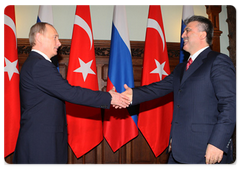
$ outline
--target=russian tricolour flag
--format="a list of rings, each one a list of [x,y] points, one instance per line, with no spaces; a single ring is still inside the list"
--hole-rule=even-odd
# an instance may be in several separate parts
[[[183,7],[182,16],[182,20],[181,33],[180,37],[181,37],[180,46],[180,53],[179,62],[182,63],[185,59],[186,61],[189,55],[189,53],[187,57],[186,55],[186,53],[183,49],[183,46],[184,42],[182,37],[181,36],[182,35],[186,26],[184,22],[184,20],[192,16],[193,14],[194,16],[194,13],[193,6],[189,6],[185,5]]]
[[[112,29],[111,45],[110,50],[109,65],[108,70],[107,91],[108,91],[115,87],[117,92],[121,93],[121,92],[125,91],[124,84],[126,84],[133,89],[134,85],[133,72],[130,45],[126,15],[125,6],[115,6],[114,11]],[[120,109],[122,110],[112,108],[108,110],[105,110],[103,127],[104,131],[104,136],[107,141],[114,152],[129,141],[136,137],[138,135],[137,120],[137,115],[131,113],[126,109]]]
[[[53,21],[52,6],[50,5],[40,5],[39,8],[38,16],[37,18],[37,22],[46,22],[52,25],[53,25]]]

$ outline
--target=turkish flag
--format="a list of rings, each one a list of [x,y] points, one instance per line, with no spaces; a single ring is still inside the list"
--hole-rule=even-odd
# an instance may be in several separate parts
[[[89,6],[77,6],[76,9],[75,20],[73,30],[71,46],[69,60],[67,78],[68,82],[72,85],[90,89],[94,90],[98,90],[98,83],[96,67],[96,63],[91,23],[90,10]],[[103,137],[102,130],[102,124],[101,109],[78,105],[66,102],[66,108],[68,128],[68,142],[73,151],[77,158],[81,157],[83,155],[88,152],[102,141]]]
[[[164,30],[161,11],[161,6],[150,6],[149,11],[148,22],[146,34],[144,54],[143,64],[142,79],[141,85],[147,85],[159,81],[163,80],[166,76],[170,74],[170,70]],[[138,122],[138,126],[143,135],[147,141],[156,157],[160,155],[164,151],[168,145],[169,140],[172,117],[173,111],[173,98],[172,93],[166,96],[140,104],[140,110]]]
[[[14,6],[6,6],[4,13],[4,157],[6,157],[13,152],[14,152],[17,140],[19,130],[20,126],[20,105],[19,82],[19,68],[18,64],[17,41],[16,31],[15,16],[15,11]]]

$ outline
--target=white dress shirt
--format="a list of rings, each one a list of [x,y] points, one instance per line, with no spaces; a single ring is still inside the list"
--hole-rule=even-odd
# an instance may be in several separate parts
[[[201,49],[188,58],[188,61],[191,57],[192,58],[192,62],[194,62],[194,61],[201,52],[205,50],[205,49],[209,47],[208,45],[207,47],[205,47]]]

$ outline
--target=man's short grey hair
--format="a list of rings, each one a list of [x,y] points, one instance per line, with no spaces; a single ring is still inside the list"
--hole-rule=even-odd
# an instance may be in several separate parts
[[[35,38],[37,33],[39,33],[44,34],[44,33],[46,29],[46,25],[48,25],[52,26],[51,24],[43,22],[39,22],[35,24],[31,27],[29,34],[29,42],[32,47],[36,45],[35,42]]]
[[[191,22],[195,21],[199,22],[198,28],[199,26],[199,31],[205,31],[207,34],[207,40],[206,40],[209,45],[212,45],[213,31],[214,31],[212,23],[209,19],[202,16],[198,16],[195,15],[191,16],[192,17],[186,19],[185,21],[184,19],[184,22],[186,25]]]

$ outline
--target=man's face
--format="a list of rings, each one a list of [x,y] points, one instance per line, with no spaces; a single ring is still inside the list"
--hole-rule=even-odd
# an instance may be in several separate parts
[[[188,24],[185,29],[182,35],[182,37],[184,41],[184,45],[183,49],[188,52],[192,55],[199,50],[200,43],[201,37],[201,33],[203,33],[199,31],[198,26],[199,23],[196,21],[195,21],[188,23]]]
[[[52,26],[48,25],[46,25],[46,29],[44,33],[42,35],[42,46],[44,51],[43,52],[50,58],[51,58],[56,55],[57,55],[57,52],[58,48],[62,45],[61,44],[59,40],[59,36],[56,30]]]

